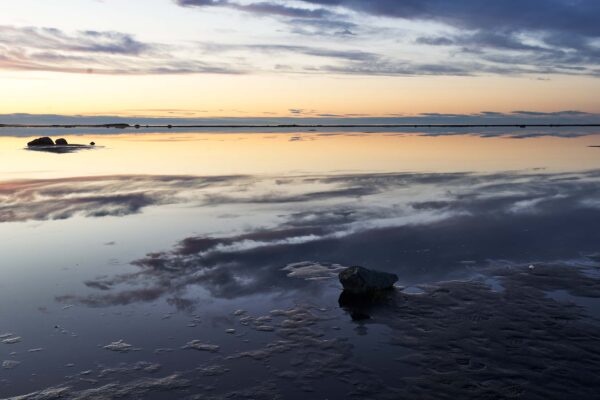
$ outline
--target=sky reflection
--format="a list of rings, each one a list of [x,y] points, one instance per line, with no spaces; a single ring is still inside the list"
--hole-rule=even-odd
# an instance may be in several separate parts
[[[0,219],[4,278],[0,284],[0,333],[22,338],[18,343],[0,345],[0,362],[9,361],[0,378],[0,397],[32,393],[28,400],[56,394],[75,399],[98,394],[129,397],[192,398],[199,392],[214,394],[213,398],[306,398],[303,388],[335,397],[349,392],[358,398],[395,398],[418,392],[426,397],[443,385],[430,370],[452,372],[454,381],[466,386],[481,380],[488,370],[497,383],[476,393],[506,394],[506,387],[520,387],[511,377],[516,374],[533,383],[540,377],[517,360],[529,359],[564,390],[580,363],[571,362],[567,376],[541,364],[556,365],[554,357],[531,358],[530,346],[519,346],[519,334],[541,335],[541,352],[565,357],[566,352],[596,352],[597,345],[586,336],[585,342],[569,341],[569,334],[595,332],[588,315],[595,315],[600,235],[600,162],[592,145],[598,138],[490,139],[471,137],[322,136],[314,140],[289,141],[294,135],[193,135],[188,139],[171,142],[160,136],[108,137],[103,151],[57,155],[23,151],[21,140],[0,139],[16,146],[0,147],[9,163],[0,180]],[[402,287],[388,303],[356,308],[337,306],[341,289],[335,274],[353,264],[398,273]],[[474,354],[480,340],[491,340],[496,352]],[[105,346],[122,341],[138,351],[110,352]],[[565,295],[582,306],[564,302]]]
[[[135,272],[86,281],[86,286],[96,291],[84,296],[58,296],[59,301],[80,303],[93,306],[118,305],[141,301],[152,301],[166,295],[185,297],[190,287],[200,285],[215,297],[232,298],[270,291],[284,291],[298,287],[301,283],[287,279],[285,266],[302,262],[322,262],[346,265],[357,264],[398,273],[404,285],[467,275],[472,268],[488,266],[496,260],[508,260],[515,263],[547,261],[575,258],[598,251],[597,244],[600,237],[595,227],[600,220],[599,185],[600,171],[548,174],[539,173],[455,174],[365,174],[334,176],[305,176],[281,181],[276,178],[267,179],[271,185],[256,177],[243,179],[244,190],[238,190],[239,178],[217,182],[222,191],[233,193],[215,198],[198,191],[195,200],[204,207],[225,207],[231,205],[261,213],[277,212],[279,224],[237,229],[228,234],[192,236],[181,240],[173,250],[154,252],[131,263],[138,268]],[[188,190],[192,187],[187,180],[183,180]]]

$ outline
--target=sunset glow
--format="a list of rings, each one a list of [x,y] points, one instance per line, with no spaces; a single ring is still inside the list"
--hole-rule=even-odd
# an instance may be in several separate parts
[[[541,400],[599,399],[600,383],[600,0],[0,0],[0,400],[293,400],[500,399]]]
[[[596,94],[600,89],[597,65],[590,52],[599,52],[597,31],[586,26],[588,9],[597,7],[594,2],[580,0],[581,5],[565,10],[581,20],[581,26],[526,24],[522,12],[509,1],[498,3],[496,14],[480,11],[492,31],[485,31],[472,20],[461,19],[462,2],[446,9],[433,0],[415,8],[377,9],[349,1],[274,1],[271,9],[254,1],[218,1],[152,0],[140,2],[81,0],[46,2],[33,0],[5,1],[0,4],[0,114],[18,113],[188,117],[307,116],[389,116],[431,113],[473,114],[484,111],[505,112],[520,110],[552,112],[574,110],[591,113],[600,112]],[[540,20],[561,10],[560,2],[527,1],[532,10],[539,3]]]

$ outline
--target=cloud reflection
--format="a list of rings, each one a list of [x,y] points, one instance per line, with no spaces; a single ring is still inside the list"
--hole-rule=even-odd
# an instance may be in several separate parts
[[[256,228],[240,233],[187,237],[171,250],[152,253],[131,263],[139,269],[134,273],[101,278],[85,283],[94,293],[82,296],[62,296],[57,300],[82,303],[92,306],[104,306],[154,300],[162,296],[184,299],[193,286],[200,286],[219,298],[232,298],[267,292],[289,291],[312,285],[310,280],[291,279],[284,267],[312,261],[316,264],[363,265],[397,273],[405,284],[459,276],[478,266],[486,266],[492,260],[506,260],[513,262],[549,261],[576,258],[599,250],[600,236],[597,227],[600,222],[600,170],[577,173],[544,174],[540,173],[454,174],[371,174],[298,177],[279,182],[280,191],[276,193],[257,179],[265,193],[257,193],[246,187],[241,196],[230,200],[243,212],[244,204],[267,203],[284,207],[276,209],[284,222],[274,226]],[[331,199],[324,195],[303,198],[303,202],[287,206],[290,191],[312,193],[315,186],[321,188],[317,193],[331,193]],[[339,197],[339,190],[360,187],[365,197]],[[220,197],[219,202],[226,202],[228,197]],[[247,207],[246,212],[257,212]]]
[[[16,222],[32,220],[54,220],[71,218],[77,215],[88,217],[123,216],[138,213],[147,206],[170,204],[185,201],[180,196],[184,190],[189,191],[199,190],[208,186],[212,187],[244,178],[240,176],[227,176],[205,177],[180,176],[114,175],[106,176],[12,181],[0,182],[0,222]]]

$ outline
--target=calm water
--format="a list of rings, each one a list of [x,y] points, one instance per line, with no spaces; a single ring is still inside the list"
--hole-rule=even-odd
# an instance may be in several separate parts
[[[439,398],[596,398],[600,384],[600,337],[598,327],[600,304],[600,147],[600,135],[561,134],[560,130],[543,137],[377,133],[198,133],[184,132],[66,136],[71,143],[95,141],[98,148],[64,155],[23,150],[27,137],[0,137],[0,266],[0,398],[30,394],[24,399],[85,398],[199,398],[305,399],[434,397]],[[380,304],[340,306],[337,271],[355,264],[399,274],[397,291]]]

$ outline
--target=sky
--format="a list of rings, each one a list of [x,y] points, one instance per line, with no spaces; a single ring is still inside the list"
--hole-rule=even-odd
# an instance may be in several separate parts
[[[213,117],[398,117],[435,113],[469,115],[510,114],[515,111],[600,113],[600,3],[596,0],[504,0],[492,2],[477,0],[118,0],[2,0],[0,10],[0,115],[12,113],[206,118]]]

